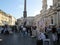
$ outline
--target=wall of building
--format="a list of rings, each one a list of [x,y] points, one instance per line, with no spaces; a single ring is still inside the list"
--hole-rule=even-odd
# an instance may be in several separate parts
[[[13,20],[11,15],[8,14],[1,10],[0,11],[0,26],[5,25],[5,24],[12,25],[12,21],[13,22],[15,21]],[[15,20],[16,20],[16,19],[15,18]]]
[[[39,29],[45,31],[43,30],[46,30],[44,28],[49,26],[51,24],[55,24],[53,25],[59,26],[60,24],[60,6],[57,5],[60,4],[60,1],[54,0],[53,1],[53,5],[49,7],[51,8],[47,9],[47,2],[48,1],[44,0],[41,2],[43,3],[42,10],[40,12],[39,20],[37,17],[35,21],[38,20],[39,24]],[[38,27],[38,23],[37,24],[37,28]],[[42,29],[40,29],[40,28],[41,28]]]

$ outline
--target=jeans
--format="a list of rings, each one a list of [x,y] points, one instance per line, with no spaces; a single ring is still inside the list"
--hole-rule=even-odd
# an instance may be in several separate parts
[[[27,31],[23,31],[23,36],[26,36],[25,32]]]

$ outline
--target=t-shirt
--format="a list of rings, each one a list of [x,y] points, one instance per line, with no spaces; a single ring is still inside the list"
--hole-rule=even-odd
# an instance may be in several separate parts
[[[47,38],[45,36],[44,33],[40,32],[40,33],[37,38],[39,39],[37,40],[43,40]]]
[[[23,27],[23,31],[26,31],[26,29],[27,28]]]
[[[57,40],[57,35],[56,34],[52,34],[52,40],[55,41]]]
[[[33,30],[32,33],[33,36],[36,36],[36,30]]]

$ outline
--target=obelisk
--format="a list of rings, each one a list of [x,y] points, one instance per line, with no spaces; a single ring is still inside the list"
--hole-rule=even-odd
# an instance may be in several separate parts
[[[26,0],[24,0],[24,8],[23,15],[24,21],[24,25],[26,25],[26,24],[27,18],[26,20],[27,16],[26,5]]]

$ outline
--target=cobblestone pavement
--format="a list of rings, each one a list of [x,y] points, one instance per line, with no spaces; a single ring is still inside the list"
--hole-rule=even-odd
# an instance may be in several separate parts
[[[20,33],[13,33],[15,34],[7,35],[0,35],[3,40],[1,42],[0,40],[0,45],[36,45],[36,39],[34,38],[32,38],[28,36],[23,37]]]

